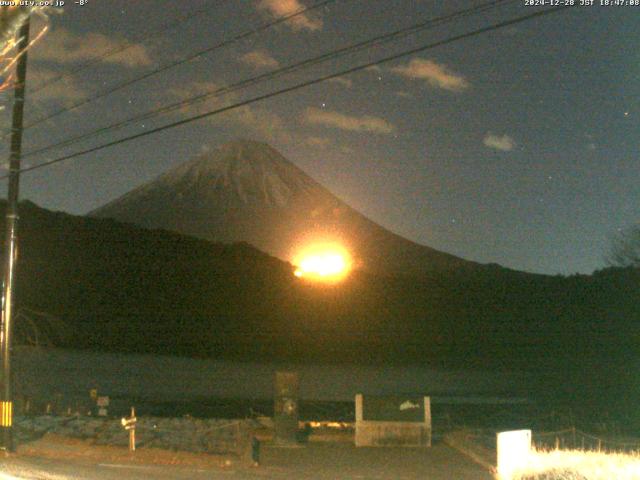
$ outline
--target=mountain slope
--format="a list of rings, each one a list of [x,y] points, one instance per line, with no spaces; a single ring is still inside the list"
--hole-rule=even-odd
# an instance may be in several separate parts
[[[114,352],[153,353],[253,361],[306,363],[415,364],[489,369],[526,368],[540,378],[540,388],[526,383],[527,395],[547,396],[555,405],[562,397],[588,411],[594,401],[600,402],[597,411],[610,411],[617,402],[627,402],[635,416],[637,389],[630,381],[636,371],[640,339],[640,269],[609,269],[590,276],[552,277],[492,268],[438,272],[417,277],[372,274],[358,270],[337,285],[315,285],[293,276],[293,267],[246,244],[224,245],[161,230],[149,230],[109,219],[81,217],[47,211],[29,203],[21,203],[18,230],[19,254],[16,273],[16,331],[20,331],[20,313],[25,307],[44,314],[33,318],[55,317],[66,324],[65,335],[58,335],[57,346]],[[4,216],[4,202],[0,202],[0,233]],[[467,376],[462,376],[455,380],[464,389]]]
[[[227,143],[215,151],[203,154],[169,171],[155,180],[136,189],[92,212],[91,216],[111,218],[150,228],[161,228],[209,240],[228,243],[245,241],[264,251],[290,262],[299,246],[318,241],[336,241],[344,245],[353,255],[357,267],[374,272],[422,273],[437,270],[449,270],[476,264],[407,240],[381,227],[347,205],[268,145],[249,141]]]
[[[596,275],[565,278],[527,274],[498,268],[432,273],[417,278],[355,272],[338,285],[314,285],[294,277],[292,266],[244,244],[222,245],[161,230],[149,230],[108,219],[89,218],[50,212],[25,202],[20,207],[19,256],[16,277],[17,305],[53,316],[65,322],[71,334],[62,338],[64,347],[147,353],[169,353],[195,356],[333,361],[346,360],[365,363],[442,361],[454,357],[468,365],[471,361],[527,360],[572,355],[585,355],[636,350],[640,312],[640,270],[607,270]],[[0,202],[0,225],[5,205]]]

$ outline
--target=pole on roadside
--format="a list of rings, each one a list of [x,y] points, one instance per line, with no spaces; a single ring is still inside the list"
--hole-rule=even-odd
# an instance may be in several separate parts
[[[135,423],[133,423],[132,427],[129,431],[129,450],[133,453],[136,449],[135,427]],[[134,407],[131,407],[131,417],[130,417],[133,422],[135,422],[136,417],[135,416],[135,411]]]
[[[129,451],[133,453],[136,449],[136,439],[135,432],[137,420],[134,407],[132,405],[131,410],[131,417],[125,417],[121,418],[121,423],[125,430],[129,431]]]
[[[9,175],[6,214],[4,254],[4,272],[2,302],[2,313],[0,321],[0,359],[2,363],[2,371],[0,395],[0,423],[2,447],[5,451],[13,451],[13,413],[11,363],[11,351],[13,306],[14,272],[16,260],[19,186],[21,153],[26,80],[27,52],[30,24],[28,16],[18,33],[17,53],[19,57],[16,68],[16,80],[14,98],[11,141],[9,164]]]

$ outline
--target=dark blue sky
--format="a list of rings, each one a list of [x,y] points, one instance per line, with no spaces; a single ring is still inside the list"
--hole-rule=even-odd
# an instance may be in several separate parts
[[[481,262],[493,262],[525,271],[569,274],[602,268],[610,239],[619,230],[640,221],[640,123],[640,7],[593,6],[568,10],[433,49],[333,81],[327,82],[231,112],[23,175],[21,196],[48,208],[82,214],[101,205],[205,149],[239,137],[266,141],[345,201],[388,229],[425,245]],[[35,87],[58,73],[67,72],[125,41],[133,45],[125,54],[105,60],[27,97],[27,123],[106,88],[250,29],[299,4],[311,5],[311,0],[210,0],[182,2],[158,0],[90,0],[83,8],[70,1],[61,14],[50,16],[51,32],[31,51],[28,82]],[[339,0],[332,5],[171,70],[26,131],[24,151],[94,129],[154,108],[361,40],[477,4],[469,1]],[[522,0],[352,55],[135,125],[46,155],[24,158],[31,165],[74,151],[325,74],[534,11]],[[159,37],[140,41],[144,33],[201,7],[208,11]],[[6,93],[0,100],[9,108],[11,96]],[[10,108],[0,112],[6,126]]]

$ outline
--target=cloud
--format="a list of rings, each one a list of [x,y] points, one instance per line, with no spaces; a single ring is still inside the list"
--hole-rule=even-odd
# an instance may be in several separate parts
[[[279,115],[262,108],[245,106],[238,109],[233,116],[239,125],[253,134],[269,142],[288,143],[292,142],[292,136],[289,131],[284,120]]]
[[[487,133],[483,139],[483,143],[486,147],[491,148],[502,151],[512,151],[516,144],[512,137],[505,134],[501,136],[495,135],[491,133]]]
[[[35,44],[29,55],[38,60],[64,64],[71,63],[82,63],[96,59],[113,50],[127,48],[121,52],[105,57],[101,62],[132,68],[150,65],[152,62],[148,51],[144,45],[131,43],[122,38],[117,39],[100,33],[92,32],[81,34],[75,34],[61,27],[51,32],[39,42]]]
[[[353,86],[353,82],[351,79],[343,77],[336,77],[329,80],[327,81],[341,85],[347,88],[351,88]]]
[[[86,98],[87,92],[79,86],[73,77],[68,75],[62,76],[64,72],[60,73],[50,69],[42,68],[36,66],[28,71],[27,92],[27,99],[37,104],[45,102],[55,102],[68,107],[73,105]],[[30,92],[31,89],[36,89],[35,93]],[[46,88],[41,88],[46,84]]]
[[[454,92],[466,90],[470,85],[467,80],[463,77],[450,71],[446,66],[438,64],[432,61],[419,58],[413,58],[407,65],[395,67],[391,69],[392,72],[410,79],[426,80],[431,86]]]
[[[292,142],[292,136],[284,120],[277,114],[256,106],[243,106],[218,115],[214,115],[208,118],[209,122],[217,126],[229,126],[242,129],[242,135],[250,135],[267,142],[288,143]],[[181,100],[215,91],[223,86],[212,82],[192,82],[181,86],[168,89],[163,95],[163,103],[169,98],[175,101]],[[196,115],[219,109],[238,100],[237,96],[227,95],[223,98],[217,97],[212,97],[200,102],[185,106],[179,110],[182,115]]]
[[[162,95],[159,105],[176,101],[182,101],[194,97],[207,94],[223,88],[223,85],[212,82],[205,82],[193,81],[185,84],[178,84],[167,89]],[[221,97],[212,96],[201,101],[182,106],[179,111],[184,114],[197,114],[218,109],[229,103],[224,101]]]
[[[274,58],[265,50],[256,50],[247,53],[239,58],[244,63],[256,69],[275,68],[279,66],[279,62]]]
[[[307,7],[298,0],[261,0],[258,5],[259,10],[267,11],[272,17],[282,17],[294,14],[303,10]],[[286,23],[295,31],[303,30],[314,31],[322,29],[323,23],[320,18],[310,16],[306,12],[289,19]]]
[[[307,123],[337,128],[348,131],[363,132],[367,132],[381,134],[388,134],[393,133],[396,129],[392,124],[381,118],[372,116],[360,116],[362,117],[349,116],[338,112],[325,110],[314,108],[308,108],[304,114],[304,119]]]

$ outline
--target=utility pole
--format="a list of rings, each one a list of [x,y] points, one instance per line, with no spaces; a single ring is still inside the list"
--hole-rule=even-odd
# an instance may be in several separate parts
[[[11,145],[9,163],[8,193],[6,211],[3,294],[2,299],[2,314],[0,322],[0,357],[2,364],[2,372],[0,396],[0,428],[2,432],[2,448],[6,451],[13,451],[13,413],[11,363],[12,319],[13,309],[14,271],[16,260],[19,185],[24,104],[25,100],[25,88],[27,60],[27,49],[29,42],[29,18],[28,16],[18,33],[17,55],[20,55],[16,68],[16,79],[13,110]]]

